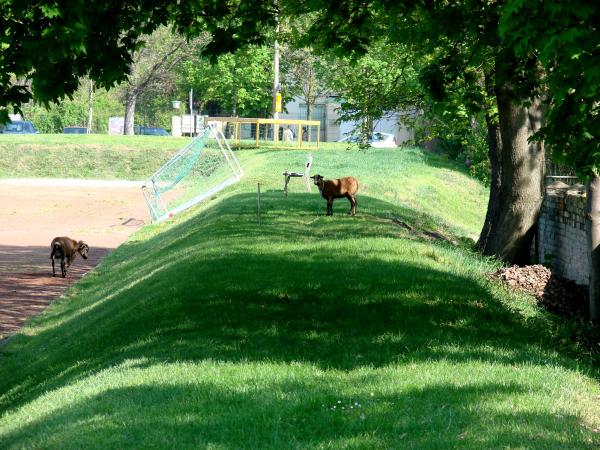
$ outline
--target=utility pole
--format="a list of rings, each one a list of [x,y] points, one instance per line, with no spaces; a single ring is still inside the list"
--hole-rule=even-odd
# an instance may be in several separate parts
[[[279,76],[279,46],[277,41],[275,41],[274,54],[274,73],[273,96],[273,119],[279,119],[278,102],[278,93],[280,97],[279,91],[280,87]]]
[[[279,91],[280,89],[279,66],[280,53],[279,46],[277,39],[279,31],[279,15],[277,11],[276,16],[275,41],[274,46],[274,70],[273,93],[273,118],[278,120],[279,116],[279,111],[281,108],[281,95]],[[276,3],[276,7],[278,7],[278,3]]]
[[[273,92],[273,117],[275,120],[279,119],[279,114],[282,110],[282,97],[280,91],[280,77],[279,70],[280,50],[279,45],[277,40],[279,31],[279,9],[278,1],[275,0],[276,13],[275,17],[276,23],[275,31],[274,54],[274,69]],[[273,124],[273,142],[278,143],[279,135],[280,128],[279,124]]]

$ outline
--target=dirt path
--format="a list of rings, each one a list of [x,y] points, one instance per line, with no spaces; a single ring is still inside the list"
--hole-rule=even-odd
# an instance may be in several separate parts
[[[0,186],[0,340],[16,331],[27,318],[42,311],[53,300],[61,296],[67,287],[78,280],[99,263],[108,252],[119,245],[148,219],[148,213],[139,188],[117,186],[107,183],[105,187],[91,186],[24,185],[14,184],[4,181]],[[86,241],[90,247],[90,259],[77,258],[69,270],[67,278],[53,278],[51,264],[49,259],[50,243],[53,237],[63,235]]]

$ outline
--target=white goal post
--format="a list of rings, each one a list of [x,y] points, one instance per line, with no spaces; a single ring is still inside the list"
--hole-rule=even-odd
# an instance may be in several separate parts
[[[162,221],[203,201],[230,185],[239,181],[243,175],[243,171],[227,140],[219,127],[215,124],[210,124],[187,145],[179,151],[147,180],[142,187],[142,191],[153,221]]]

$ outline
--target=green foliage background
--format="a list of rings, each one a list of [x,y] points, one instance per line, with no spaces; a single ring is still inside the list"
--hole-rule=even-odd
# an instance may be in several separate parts
[[[58,104],[53,104],[47,108],[39,104],[32,102],[23,107],[24,118],[32,121],[41,133],[62,133],[64,127],[73,126],[86,127],[89,107],[87,82],[83,82],[71,99],[67,99]],[[109,117],[114,116],[123,116],[123,108],[116,92],[101,89],[94,92],[94,108],[92,132],[97,133],[107,133]]]

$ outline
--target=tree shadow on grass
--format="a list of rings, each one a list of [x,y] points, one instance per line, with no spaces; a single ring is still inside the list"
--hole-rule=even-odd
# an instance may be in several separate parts
[[[494,290],[477,276],[453,268],[452,255],[461,256],[442,245],[433,247],[416,242],[404,242],[408,249],[394,250],[391,239],[407,234],[386,220],[384,214],[397,215],[407,222],[413,219],[401,209],[375,199],[364,198],[364,213],[384,218],[381,223],[363,218],[316,216],[306,209],[315,200],[306,194],[287,199],[273,197],[260,227],[256,221],[252,195],[237,195],[216,207],[194,216],[145,242],[131,242],[109,255],[102,266],[79,283],[75,291],[45,316],[34,320],[33,336],[18,335],[1,352],[0,374],[20,373],[19,377],[0,377],[0,410],[16,407],[46,392],[69,384],[128,360],[144,358],[149,366],[159,362],[202,361],[294,363],[300,361],[322,368],[349,371],[363,367],[376,368],[398,363],[442,360],[459,363],[475,360],[501,364],[555,364],[574,368],[575,363],[554,353],[556,344],[544,319],[531,318],[525,321],[497,298]],[[289,220],[290,215],[306,217],[307,221]],[[44,348],[33,356],[28,348]]]
[[[571,415],[555,415],[533,412],[515,415],[497,403],[496,399],[525,393],[527,388],[516,383],[475,383],[459,386],[430,383],[419,387],[409,386],[401,387],[391,394],[369,392],[379,381],[370,376],[354,380],[352,393],[332,389],[327,382],[318,384],[299,381],[293,372],[267,379],[259,373],[248,374],[233,387],[227,385],[227,367],[208,367],[201,376],[187,375],[194,381],[181,384],[175,381],[153,380],[150,367],[147,381],[134,386],[102,388],[82,401],[71,401],[1,436],[0,441],[5,448],[46,447],[89,448],[196,448],[200,447],[235,448],[430,448],[434,449],[463,447],[472,448],[592,448],[592,438],[583,433],[572,433],[572,429],[580,427],[579,418]],[[143,368],[137,375],[145,376]]]
[[[426,214],[420,213],[410,208],[397,205],[368,196],[361,195],[357,197],[358,202],[357,215],[353,217],[349,216],[350,202],[344,198],[335,200],[333,206],[334,216],[326,217],[326,201],[317,193],[290,193],[287,199],[280,190],[270,190],[261,194],[261,226],[258,226],[257,194],[241,194],[232,196],[219,206],[192,217],[178,228],[178,233],[168,233],[167,239],[174,237],[183,239],[199,231],[204,232],[204,228],[189,225],[198,221],[217,220],[221,222],[210,230],[210,236],[216,238],[247,236],[247,232],[259,235],[267,234],[274,238],[283,237],[287,238],[315,236],[320,239],[350,239],[364,237],[411,237],[404,232],[407,228],[398,223],[403,221],[416,231],[448,230],[448,226]],[[164,236],[157,236],[156,240],[160,242]]]

